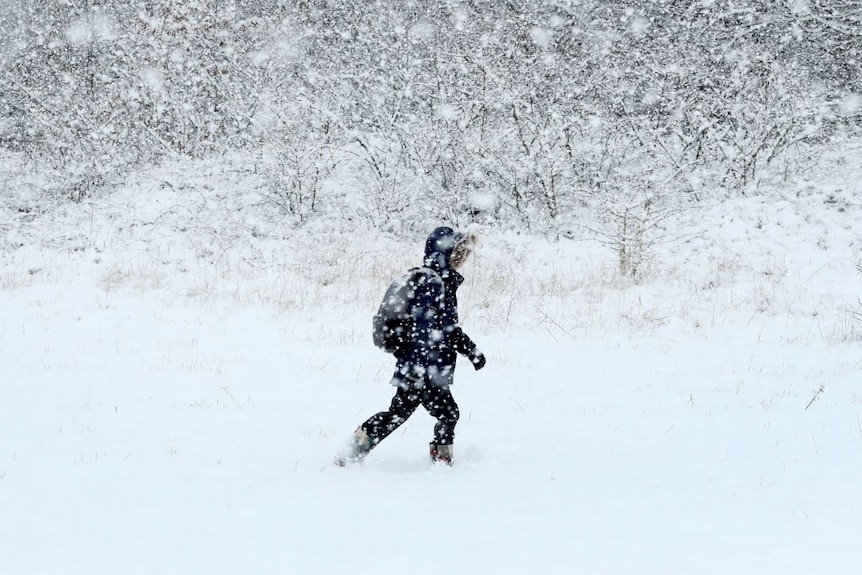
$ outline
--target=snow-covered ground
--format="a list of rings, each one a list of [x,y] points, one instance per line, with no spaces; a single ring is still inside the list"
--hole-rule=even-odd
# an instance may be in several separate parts
[[[0,281],[0,573],[35,574],[504,573],[757,573],[857,573],[862,565],[862,320],[860,257],[862,250],[862,147],[848,148],[846,171],[827,170],[788,191],[720,203],[681,215],[673,228],[679,240],[658,246],[649,274],[639,283],[619,280],[608,248],[589,241],[552,242],[515,234],[487,232],[461,291],[462,324],[489,357],[480,373],[461,363],[454,392],[461,408],[454,468],[432,467],[426,458],[433,420],[421,410],[358,467],[338,469],[330,461],[358,423],[389,404],[391,360],[370,343],[370,318],[391,276],[419,260],[421,241],[400,241],[366,230],[341,235],[310,225],[298,232],[272,223],[256,198],[211,165],[179,165],[131,182],[107,197],[41,210],[38,193],[5,195]]]

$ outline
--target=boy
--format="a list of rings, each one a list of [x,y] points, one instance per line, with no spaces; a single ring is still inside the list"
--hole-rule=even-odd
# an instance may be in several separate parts
[[[424,267],[412,269],[402,286],[393,283],[375,320],[375,341],[386,339],[386,347],[397,359],[396,370],[391,382],[397,388],[388,410],[373,415],[356,430],[346,453],[336,458],[335,463],[340,466],[362,461],[372,449],[408,419],[420,404],[437,420],[434,430],[434,439],[430,446],[431,461],[452,465],[454,430],[459,418],[459,410],[450,390],[453,380],[457,353],[465,355],[476,370],[483,369],[486,359],[458,324],[457,291],[464,279],[458,271],[472,252],[476,242],[475,236],[444,227],[438,227],[426,238]],[[385,322],[381,315],[390,297],[395,298],[401,313],[395,324]]]

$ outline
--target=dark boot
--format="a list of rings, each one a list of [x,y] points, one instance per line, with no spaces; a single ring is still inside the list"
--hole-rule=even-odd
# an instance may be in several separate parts
[[[432,462],[435,463],[441,462],[451,466],[453,457],[453,444],[442,444],[430,443],[430,454]]]

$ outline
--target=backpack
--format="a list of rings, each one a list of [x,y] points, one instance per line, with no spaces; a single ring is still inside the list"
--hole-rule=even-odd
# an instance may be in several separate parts
[[[427,281],[431,281],[435,278],[439,281],[439,277],[432,269],[422,267],[412,269],[395,279],[386,290],[379,308],[373,319],[373,328],[372,332],[374,345],[388,353],[399,355],[408,353],[412,342],[415,323],[412,313],[415,305],[415,287]]]

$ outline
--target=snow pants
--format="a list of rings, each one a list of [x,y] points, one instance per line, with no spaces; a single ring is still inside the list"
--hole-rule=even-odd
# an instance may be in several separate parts
[[[372,439],[374,446],[384,439],[407,420],[415,411],[419,405],[423,406],[431,416],[438,419],[434,429],[434,443],[440,445],[452,445],[454,438],[454,430],[459,418],[459,409],[449,389],[426,384],[424,388],[418,389],[398,387],[388,410],[375,414],[359,427]]]

